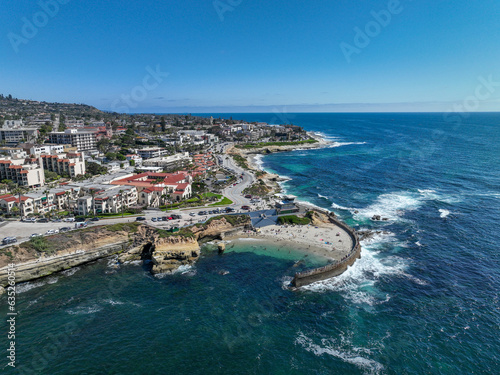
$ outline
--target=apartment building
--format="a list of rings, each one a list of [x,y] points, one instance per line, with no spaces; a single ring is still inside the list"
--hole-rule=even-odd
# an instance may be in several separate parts
[[[22,126],[22,122],[16,122],[13,120],[6,120],[0,130],[0,142],[4,142],[7,144],[15,145],[21,142],[28,141],[34,141],[39,136],[39,132],[38,128],[31,128]]]
[[[86,172],[84,156],[83,151],[78,153],[71,153],[54,155],[52,154],[44,154],[40,156],[43,164],[43,168],[48,171],[55,172],[59,175],[63,176],[66,175],[73,178],[79,175],[84,175]]]
[[[53,132],[49,134],[49,142],[57,144],[70,144],[74,147],[76,147],[79,152],[84,151],[91,150],[96,148],[96,136],[94,132],[82,131],[75,129],[67,129],[63,132]]]
[[[166,149],[160,148],[146,148],[142,149],[137,149],[136,152],[142,159],[158,158],[159,157],[166,154],[168,152]]]
[[[44,170],[41,161],[36,158],[17,159],[9,158],[0,158],[0,180],[7,179],[12,181],[20,186],[35,187],[44,186],[45,182]]]
[[[97,214],[120,213],[128,208],[137,204],[138,198],[137,189],[133,186],[106,186],[107,189],[96,191],[93,200],[91,195],[85,195],[77,199],[76,212],[79,215],[88,215],[93,214],[94,210],[92,204],[94,200],[95,206],[95,213]],[[100,190],[102,187],[98,187]]]
[[[188,151],[184,153],[180,153],[172,155],[155,158],[147,159],[141,164],[146,167],[162,167],[163,169],[172,170],[184,168],[188,167],[192,162],[192,158],[190,157]]]

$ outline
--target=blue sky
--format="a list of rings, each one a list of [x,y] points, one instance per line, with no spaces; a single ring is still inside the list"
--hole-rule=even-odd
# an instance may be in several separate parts
[[[221,0],[163,1],[71,0],[11,1],[0,0],[4,10],[0,14],[0,92],[27,99],[91,104],[101,109],[112,109],[133,112],[250,112],[369,111],[447,111],[454,105],[463,105],[474,110],[495,111],[500,109],[500,2],[496,0],[400,0],[381,1],[341,0]],[[156,79],[151,76],[151,70],[162,73]]]

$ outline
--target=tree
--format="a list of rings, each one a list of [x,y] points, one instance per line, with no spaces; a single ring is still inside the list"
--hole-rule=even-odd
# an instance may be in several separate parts
[[[136,164],[135,160],[131,159],[129,162],[130,166],[135,166]]]
[[[161,127],[161,131],[164,132],[165,132],[166,128],[166,122],[164,116],[161,117],[161,123],[160,121]]]
[[[97,163],[91,162],[86,162],[86,168],[87,174],[91,175],[90,176],[102,174],[106,174],[108,172],[107,168]]]
[[[116,159],[120,161],[122,161],[126,160],[126,158],[123,154],[119,153],[118,153],[116,154],[115,155]]]
[[[109,160],[114,160],[118,157],[117,156],[115,153],[111,152],[107,152],[105,155],[105,157]]]
[[[60,177],[56,172],[48,171],[49,170],[44,170],[44,173],[46,181],[55,181],[59,179]]]
[[[92,198],[92,205],[93,215],[95,218],[96,214],[95,203],[95,199],[96,191],[94,189],[90,189],[90,191],[89,192]]]
[[[124,216],[124,211],[123,196],[123,192],[124,192],[121,188],[119,191],[121,199],[121,205],[122,219]]]
[[[109,151],[111,145],[109,139],[105,138],[103,138],[99,140],[96,145],[97,148],[100,152],[105,153]]]

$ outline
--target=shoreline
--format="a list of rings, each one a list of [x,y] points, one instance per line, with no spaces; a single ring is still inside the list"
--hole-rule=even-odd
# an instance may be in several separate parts
[[[322,233],[319,239],[331,248],[329,252],[325,249],[314,244],[315,240],[319,234],[313,232],[300,238],[301,232],[289,235],[293,238],[286,237],[277,238],[277,242],[282,241],[287,243],[291,240],[295,243],[294,247],[299,246],[305,246],[314,253],[318,252],[328,258],[333,259],[333,262],[325,266],[311,269],[303,272],[298,272],[291,283],[293,287],[300,287],[318,281],[341,275],[361,257],[361,247],[358,235],[354,229],[337,219],[334,213],[326,209],[321,208],[304,201],[302,205],[311,207],[312,211],[324,215],[328,218],[328,223],[336,228],[334,237],[331,233]],[[264,172],[265,174],[260,177],[271,190],[267,195],[271,196],[281,192],[282,188],[280,182],[290,180],[290,178],[271,173],[261,166],[256,159],[271,153],[322,148],[330,143],[321,136],[308,131],[307,134],[318,141],[317,143],[291,146],[281,146],[265,147],[248,150],[237,149],[233,147],[226,152],[229,154],[236,153],[245,158],[251,172]],[[341,241],[345,246],[339,251],[335,238],[342,235]],[[277,226],[270,226],[268,230],[276,235]],[[259,235],[254,238],[266,238],[266,232]],[[278,226],[284,228],[288,226]]]
[[[329,270],[338,269],[340,264],[344,264],[349,260],[351,266],[359,255],[359,241],[356,232],[344,223],[339,222],[332,212],[318,207],[311,206],[312,211],[316,211],[316,216],[312,223],[304,226],[286,225],[271,225],[253,232],[241,230],[231,231],[224,237],[226,230],[222,229],[211,234],[232,241],[236,241],[247,238],[255,238],[274,245],[279,243],[304,253],[324,258],[330,264],[326,266],[295,274],[293,286],[306,285],[305,281],[297,280],[301,278],[310,279],[312,274],[317,280],[318,274],[325,273],[325,267]],[[101,251],[103,246],[93,249],[64,251],[46,258],[42,256],[16,264],[16,268],[26,271],[26,279],[18,282],[25,282],[37,279],[102,258],[108,257],[114,254],[123,252],[126,246],[124,242],[113,243],[112,249]],[[276,174],[272,174],[259,166],[254,160],[255,156],[270,154],[267,147],[266,152],[262,153],[262,148],[245,152],[238,152],[246,160],[253,171],[266,172],[262,178],[271,189],[270,196],[282,189],[278,182],[289,180]],[[283,152],[301,149],[315,149],[323,147],[329,143],[317,135],[313,136],[319,143],[278,147],[273,146],[273,152]],[[0,277],[6,271],[7,267],[3,267],[0,271]],[[4,285],[0,285],[0,296],[4,291]],[[49,272],[39,272],[45,268],[49,268]],[[236,148],[232,147],[227,153],[229,153]],[[358,254],[352,259],[354,253]],[[67,258],[72,259],[68,263]],[[136,246],[135,252],[139,251]],[[52,268],[56,263],[57,267]]]

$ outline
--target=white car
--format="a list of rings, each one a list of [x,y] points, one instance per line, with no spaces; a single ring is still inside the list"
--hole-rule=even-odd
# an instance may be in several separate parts
[[[70,218],[66,218],[62,221],[69,222],[74,222],[75,220],[75,218],[71,217]]]
[[[39,233],[34,233],[29,237],[32,238],[43,236],[43,234]]]
[[[49,235],[60,233],[59,232],[59,230],[57,229],[53,230],[55,229],[51,229],[49,230],[44,234]]]
[[[192,216],[196,216],[197,215],[193,212],[192,212],[188,215]]]

